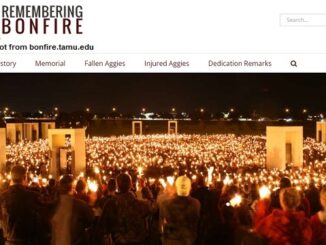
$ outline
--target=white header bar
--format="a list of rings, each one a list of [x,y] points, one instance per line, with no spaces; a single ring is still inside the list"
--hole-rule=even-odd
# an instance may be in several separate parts
[[[72,0],[68,1],[60,0],[3,0],[0,7],[0,62],[16,62],[15,68],[1,64],[0,72],[326,72],[326,2],[322,0],[278,0],[272,1],[250,0],[246,1],[240,0],[221,1],[209,0],[162,0],[157,1],[147,0]],[[56,62],[65,61],[63,66],[45,65],[41,62]],[[118,62],[119,65],[103,66],[96,62]],[[85,64],[85,60],[94,61],[94,65]],[[170,62],[180,62],[180,65],[170,66]]]

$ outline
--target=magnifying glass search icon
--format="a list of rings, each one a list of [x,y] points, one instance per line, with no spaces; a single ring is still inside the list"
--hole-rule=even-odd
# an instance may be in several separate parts
[[[297,62],[294,60],[293,59],[290,63],[291,66],[293,67],[297,67]]]

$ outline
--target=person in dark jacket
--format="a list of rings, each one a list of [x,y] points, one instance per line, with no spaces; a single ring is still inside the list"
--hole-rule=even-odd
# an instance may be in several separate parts
[[[26,171],[24,167],[17,165],[12,168],[11,173],[11,184],[8,190],[7,190],[0,195],[0,204],[1,208],[0,213],[0,220],[6,245],[32,245],[45,243],[40,238],[42,237],[41,230],[41,217],[39,211],[40,203],[40,199],[38,194],[26,189],[25,185],[26,181]]]
[[[198,223],[200,216],[200,202],[196,199],[189,196],[191,188],[191,182],[189,178],[185,176],[181,176],[177,178],[175,185],[176,185],[176,191],[177,195],[173,198],[163,202],[160,212],[160,217],[162,225],[163,239],[163,245],[192,245],[195,243],[197,236],[197,231]]]
[[[134,193],[130,191],[132,187],[131,177],[127,174],[121,174],[117,176],[117,183],[119,192],[114,196],[108,200],[104,207],[100,223],[105,230],[107,236],[111,235],[113,240],[116,245],[143,245],[148,235],[148,227],[146,221],[148,217],[152,214],[152,210],[148,202],[137,199]]]
[[[305,195],[310,204],[311,210],[311,214],[313,215],[315,214],[322,209],[321,205],[320,204],[320,200],[319,191],[315,185],[316,184],[312,181],[309,185],[309,187],[307,191],[306,190]]]
[[[203,245],[216,244],[221,238],[221,232],[220,234],[222,223],[222,219],[220,210],[218,206],[218,199],[219,197],[217,192],[208,188],[205,183],[205,178],[199,175],[197,178],[197,189],[192,192],[191,196],[196,199],[200,202],[200,216],[198,228],[198,235],[196,243],[198,245],[202,244]]]
[[[88,244],[87,229],[91,227],[94,219],[94,215],[91,209],[86,202],[77,199],[73,197],[72,187],[73,179],[71,175],[65,175],[61,178],[59,187],[60,193],[59,201],[56,208],[53,216],[51,220],[52,228],[52,245],[84,245]]]

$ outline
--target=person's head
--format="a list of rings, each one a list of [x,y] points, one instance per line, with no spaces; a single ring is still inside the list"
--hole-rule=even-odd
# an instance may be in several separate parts
[[[184,176],[181,176],[177,178],[175,184],[176,188],[176,192],[178,196],[189,196],[191,189],[191,181],[188,177]]]
[[[291,182],[289,178],[287,177],[282,177],[280,181],[280,188],[283,189],[281,188],[286,188],[291,187]]]
[[[299,206],[301,202],[301,198],[300,193],[295,189],[297,188],[290,187],[286,187],[288,188],[283,188],[280,192],[280,203],[283,210],[294,210]]]
[[[50,179],[48,185],[50,188],[54,188],[56,184],[56,183],[55,179]]]
[[[124,173],[117,175],[117,183],[119,191],[119,192],[124,193],[128,192],[131,189],[132,183],[130,175]]]
[[[111,178],[108,182],[108,191],[109,193],[113,193],[115,192],[117,187],[116,180],[113,178]]]
[[[14,166],[11,170],[11,179],[13,184],[23,184],[24,181],[26,177],[26,170],[23,166],[19,165]]]
[[[59,189],[61,194],[70,194],[72,192],[73,186],[73,179],[72,175],[71,175],[65,174],[67,175],[63,175],[60,180],[59,185]]]
[[[316,189],[315,183],[313,179],[312,178],[309,184],[309,189],[311,190]]]
[[[200,175],[197,177],[197,183],[198,187],[204,187],[206,185],[204,176]]]
[[[143,198],[149,200],[153,200],[153,195],[149,188],[147,187],[143,187],[141,191],[142,195]]]
[[[80,179],[79,179],[76,184],[76,187],[75,188],[77,193],[81,193],[86,192],[86,184],[84,180]]]
[[[326,186],[324,186],[321,191],[320,194],[320,202],[324,210],[326,210]]]

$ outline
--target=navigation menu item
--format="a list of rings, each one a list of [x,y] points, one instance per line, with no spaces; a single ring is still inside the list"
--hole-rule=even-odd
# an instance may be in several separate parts
[[[10,61],[0,61],[0,67],[2,67],[15,68],[17,63],[18,62]]]
[[[115,61],[103,60],[105,61],[93,60],[85,60],[84,63],[85,66],[90,67],[104,67],[113,68],[124,67],[126,66],[126,62],[124,61],[118,61],[120,60]]]
[[[45,67],[64,67],[66,66],[66,62],[65,60],[49,61],[36,60],[35,62],[35,66],[40,67],[38,66]]]
[[[169,67],[176,68],[189,67],[191,62],[182,60],[177,61],[169,60],[159,61],[145,60],[144,64],[146,68],[147,67],[151,68],[158,67]]]

